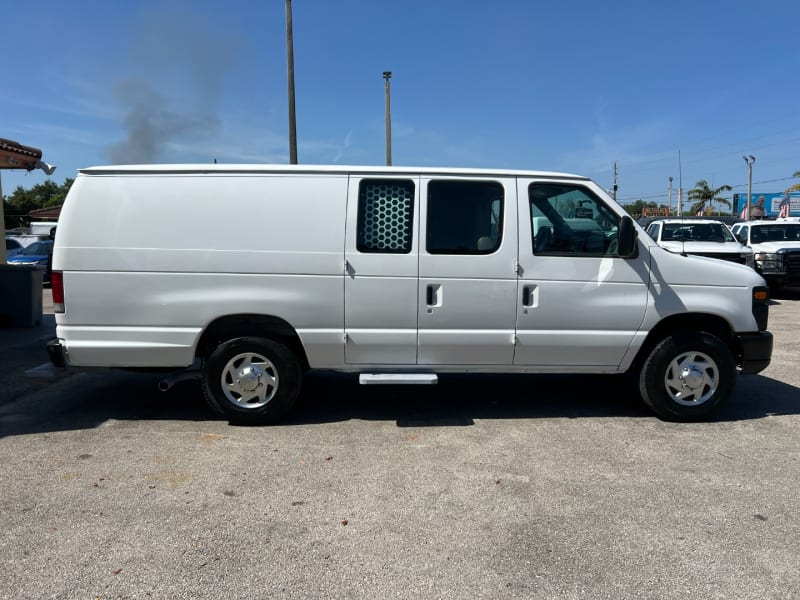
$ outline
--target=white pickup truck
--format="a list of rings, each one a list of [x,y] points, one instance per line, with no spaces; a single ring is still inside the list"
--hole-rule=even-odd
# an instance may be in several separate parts
[[[660,218],[652,221],[648,224],[646,231],[658,244],[666,249],[679,254],[687,254],[727,260],[754,267],[753,250],[740,242],[723,222],[711,219]]]
[[[761,220],[737,223],[732,228],[738,239],[754,251],[755,267],[772,288],[796,287],[800,286],[800,217],[789,217],[775,220]]]

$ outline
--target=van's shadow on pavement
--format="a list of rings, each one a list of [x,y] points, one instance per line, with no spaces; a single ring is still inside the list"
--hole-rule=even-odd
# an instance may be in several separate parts
[[[398,427],[469,426],[477,419],[576,419],[592,417],[657,419],[640,401],[633,380],[623,376],[501,375],[443,375],[437,385],[417,386],[360,386],[356,375],[323,372],[309,375],[295,409],[281,422],[282,426],[321,424],[353,420],[394,421]],[[37,433],[95,428],[111,420],[144,421],[172,420],[206,422],[219,420],[204,403],[199,383],[195,381],[181,382],[167,392],[157,391],[159,376],[117,372],[73,375],[47,391],[26,398],[0,411],[0,437]],[[767,416],[800,414],[800,395],[796,387],[762,376],[740,376],[733,398],[712,420],[718,422],[760,419]]]

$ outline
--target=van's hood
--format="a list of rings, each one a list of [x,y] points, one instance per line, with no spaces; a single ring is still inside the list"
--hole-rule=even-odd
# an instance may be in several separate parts
[[[653,259],[651,264],[653,279],[656,283],[665,282],[674,285],[745,287],[761,286],[765,285],[764,280],[752,267],[730,261],[695,255],[682,255],[657,245],[648,246]]]
[[[796,241],[775,241],[773,242],[764,242],[752,244],[751,246],[754,252],[761,252],[774,253],[780,250],[800,250],[800,242]]]
[[[702,254],[715,253],[727,253],[736,254],[749,253],[749,249],[738,242],[712,242],[690,241],[685,242],[675,241],[663,241],[659,244],[664,248],[675,253]]]

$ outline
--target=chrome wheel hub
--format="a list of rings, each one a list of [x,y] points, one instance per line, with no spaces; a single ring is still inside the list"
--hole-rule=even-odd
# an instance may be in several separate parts
[[[220,381],[223,393],[227,399],[238,407],[252,409],[263,407],[274,397],[278,387],[278,375],[274,364],[265,356],[255,353],[242,353],[229,360],[222,371]]]
[[[687,352],[678,356],[669,364],[665,376],[665,388],[672,400],[684,406],[694,406],[702,404],[711,399],[718,388],[720,384],[718,367],[712,358],[702,352]]]

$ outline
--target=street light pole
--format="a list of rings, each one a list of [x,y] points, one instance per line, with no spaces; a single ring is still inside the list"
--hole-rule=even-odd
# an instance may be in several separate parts
[[[287,54],[288,88],[288,107],[289,129],[289,144],[290,164],[297,164],[297,147],[296,124],[295,101],[294,67],[292,17],[291,0],[286,0],[286,32]]]
[[[386,166],[392,166],[391,141],[391,123],[390,100],[390,79],[392,75],[391,71],[383,71],[383,77],[385,80],[385,100],[386,144]]]
[[[683,216],[682,193],[682,172],[681,153],[678,149],[679,176],[679,184],[677,202],[678,212],[678,216],[681,217]]]
[[[672,215],[672,197],[673,187],[672,189],[673,178],[671,175],[669,178],[669,214]]]
[[[748,193],[746,201],[745,210],[745,220],[748,221],[750,220],[750,212],[752,193],[752,168],[756,158],[752,155],[744,156],[742,157],[748,166]]]

